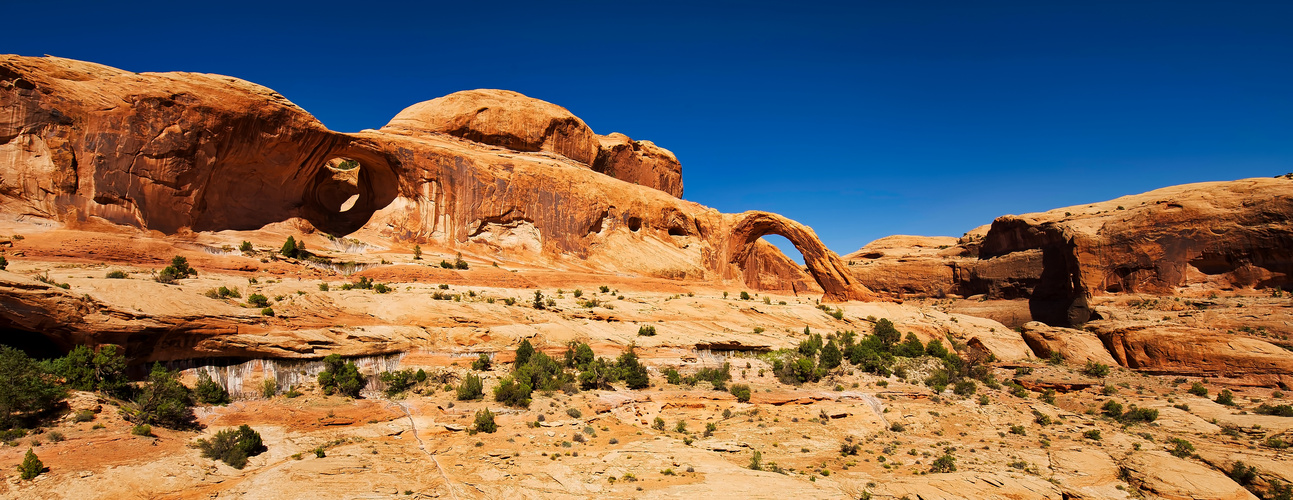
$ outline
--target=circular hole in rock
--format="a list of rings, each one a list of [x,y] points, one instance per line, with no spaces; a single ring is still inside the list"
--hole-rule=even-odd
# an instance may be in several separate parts
[[[325,162],[325,171],[321,173],[325,178],[320,182],[316,192],[316,197],[323,206],[338,213],[348,212],[360,202],[361,196],[359,185],[359,177],[362,166],[359,161],[344,157],[335,157]]]

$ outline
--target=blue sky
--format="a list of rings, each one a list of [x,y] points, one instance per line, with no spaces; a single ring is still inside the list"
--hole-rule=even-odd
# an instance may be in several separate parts
[[[1284,174],[1293,168],[1293,2],[1085,1],[1038,2],[525,2],[387,3],[379,1],[295,4],[264,2],[91,4],[24,2],[6,6],[0,52],[85,59],[135,71],[193,71],[233,75],[276,89],[338,131],[378,128],[409,104],[469,88],[506,88],[565,106],[602,134],[618,131],[675,151],[684,167],[685,198],[729,212],[757,209],[781,213],[812,226],[827,245],[842,254],[889,234],[959,235],[1000,215],[1085,203],[1182,183]]]

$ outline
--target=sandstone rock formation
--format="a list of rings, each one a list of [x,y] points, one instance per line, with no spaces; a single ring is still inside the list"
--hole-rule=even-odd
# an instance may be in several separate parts
[[[680,198],[683,193],[682,175],[681,166],[674,154],[667,150],[659,147],[650,141],[635,141],[622,134],[613,133],[607,136],[598,136],[599,148],[596,159],[591,165],[594,170],[628,182],[658,189]]]
[[[940,290],[964,296],[981,295],[996,299],[1027,298],[1032,319],[1059,326],[1081,324],[1092,318],[1088,299],[1095,295],[1124,292],[1168,294],[1178,290],[1290,287],[1293,282],[1293,203],[1293,179],[1278,177],[1174,186],[1093,204],[1055,209],[1042,213],[999,217],[986,232],[973,231],[939,254],[882,248],[887,242],[880,240],[846,258],[858,261],[852,268],[868,287],[890,292],[933,294]],[[906,253],[922,260],[914,267],[911,258],[884,259],[889,253]],[[904,241],[908,248],[928,247],[931,242]]]
[[[586,124],[563,107],[506,90],[480,89],[459,92],[413,105],[398,113],[381,131],[413,136],[423,136],[433,133],[444,133],[477,142],[525,152],[550,151],[590,166],[598,154],[598,144],[596,136]]]
[[[334,235],[370,235],[393,243],[426,244],[489,255],[498,260],[553,266],[587,266],[606,271],[630,271],[649,276],[717,281],[740,279],[758,235],[782,233],[806,253],[807,267],[831,301],[871,297],[808,228],[772,215],[729,216],[678,198],[682,185],[672,155],[648,143],[610,137],[606,156],[599,156],[598,139],[586,125],[563,108],[510,92],[486,90],[463,92],[413,105],[380,130],[346,134],[329,131],[310,115],[271,90],[230,77],[186,73],[136,74],[100,65],[64,59],[2,56],[0,60],[0,107],[8,111],[0,121],[0,209],[12,216],[34,216],[63,222],[96,219],[171,234],[192,231],[251,230],[276,222],[299,220],[302,228]],[[642,187],[595,172],[591,166],[644,183]],[[642,256],[629,267],[624,266],[625,254]],[[337,169],[338,159],[345,159],[353,171]]]

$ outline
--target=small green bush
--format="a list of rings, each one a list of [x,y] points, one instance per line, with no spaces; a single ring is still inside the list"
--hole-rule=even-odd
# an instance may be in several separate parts
[[[744,403],[749,402],[751,395],[751,388],[745,384],[735,384],[730,387],[730,393],[736,397],[738,401]]]
[[[1221,404],[1227,406],[1232,406],[1236,403],[1234,403],[1233,393],[1227,389],[1223,389],[1218,395],[1215,400],[1216,403]]]
[[[462,382],[457,389],[457,400],[470,400],[481,399],[484,397],[483,390],[483,384],[480,378],[473,373],[468,373],[464,378]]]
[[[656,330],[654,326],[650,325],[643,325],[639,327],[638,336],[656,336]]]
[[[1179,458],[1187,458],[1194,453],[1195,449],[1191,442],[1180,438],[1173,438],[1168,441],[1174,447],[1170,452],[1171,454]]]
[[[494,419],[494,415],[487,407],[477,412],[475,417],[474,428],[477,432],[493,433],[497,431],[497,425]]]
[[[18,468],[21,480],[29,480],[33,479],[44,472],[45,468],[43,464],[30,447],[22,463]]]
[[[253,251],[253,245],[248,241],[242,241],[239,247],[240,252],[246,253]]]
[[[954,394],[961,396],[969,396],[974,394],[977,389],[975,382],[971,380],[963,380],[956,383],[953,390]]]
[[[1101,434],[1100,430],[1096,429],[1092,429],[1087,431],[1083,433],[1083,437],[1087,439],[1096,440],[1101,440]]]
[[[489,371],[492,367],[492,362],[488,354],[484,353],[479,353],[477,359],[473,361],[471,368],[476,371]]]
[[[1082,373],[1086,375],[1099,378],[1103,378],[1108,375],[1110,370],[1108,365],[1088,360],[1085,367],[1083,368]]]
[[[261,310],[261,314],[264,316],[269,317],[274,317],[276,314],[273,308],[271,307],[266,307]]]
[[[206,371],[200,371],[198,377],[198,382],[194,389],[194,395],[198,402],[208,405],[227,405],[230,401],[230,396],[227,390],[220,384],[214,381]]]
[[[140,424],[133,427],[130,434],[139,436],[152,437],[153,435],[151,426],[147,424]]]
[[[195,444],[202,452],[202,457],[222,461],[234,468],[241,469],[245,467],[249,457],[257,455],[267,450],[263,443],[261,435],[245,424],[236,429],[227,429],[219,431],[212,439],[199,439]]]
[[[124,271],[118,270],[107,272],[106,277],[108,279],[127,279],[128,275]]]
[[[269,306],[269,299],[265,296],[261,294],[257,293],[253,293],[247,297],[247,303],[253,306],[263,308]]]
[[[1194,382],[1188,392],[1189,393],[1201,397],[1206,397],[1208,393],[1208,389],[1200,382]]]
[[[957,470],[955,463],[956,459],[950,454],[945,454],[935,460],[931,466],[930,471],[932,473],[949,473]]]

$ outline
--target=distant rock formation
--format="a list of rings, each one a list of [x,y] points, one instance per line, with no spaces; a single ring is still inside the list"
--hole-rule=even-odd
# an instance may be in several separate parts
[[[1293,283],[1293,180],[1282,177],[1179,185],[1093,204],[1054,209],[1043,213],[1000,216],[986,230],[976,229],[960,240],[912,240],[895,245],[891,239],[881,239],[845,257],[863,285],[890,293],[933,295],[943,293],[1004,299],[1027,298],[1032,319],[1056,326],[1077,325],[1093,318],[1086,299],[1094,295],[1123,292],[1169,294],[1178,289],[1289,288]],[[937,241],[940,251],[929,250]]]

